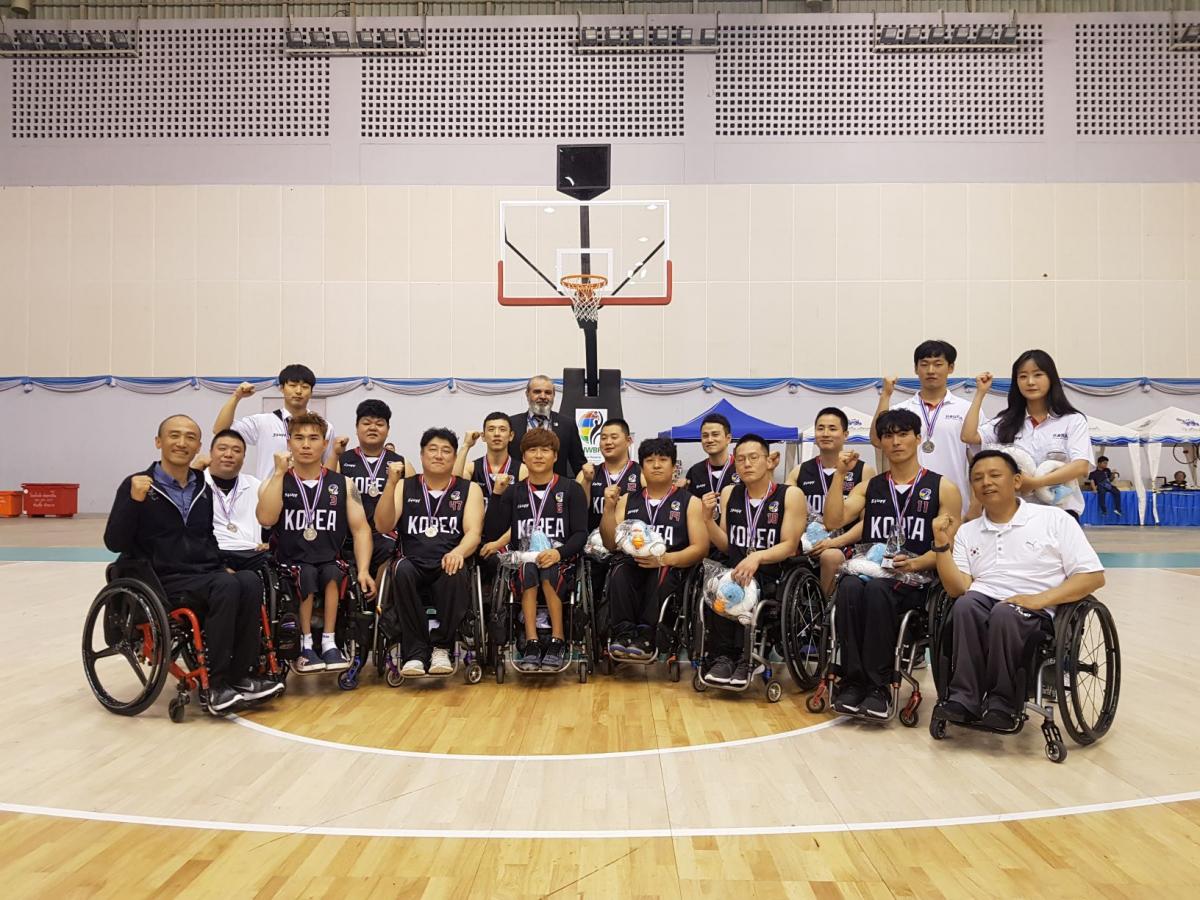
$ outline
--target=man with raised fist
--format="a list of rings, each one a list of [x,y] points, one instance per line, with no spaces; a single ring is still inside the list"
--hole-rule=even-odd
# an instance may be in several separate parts
[[[255,475],[262,482],[271,477],[275,453],[288,452],[288,423],[293,416],[306,413],[316,380],[315,375],[309,367],[299,364],[291,364],[284,367],[276,378],[283,395],[284,407],[268,413],[258,413],[234,419],[238,403],[253,394],[255,389],[249,382],[242,382],[221,409],[213,426],[213,433],[219,433],[231,427],[241,435],[247,444],[259,447]],[[336,442],[331,425],[325,435],[327,444],[323,460],[327,465],[332,459]]]
[[[173,415],[161,422],[154,442],[162,457],[144,471],[127,477],[117,490],[104,535],[105,546],[123,558],[149,562],[167,595],[168,608],[194,607],[203,617],[210,687],[207,711],[220,716],[244,703],[262,700],[282,692],[284,685],[251,677],[259,651],[261,587],[225,571],[213,529],[213,496],[207,483],[190,465],[201,445],[200,427],[187,415]]]

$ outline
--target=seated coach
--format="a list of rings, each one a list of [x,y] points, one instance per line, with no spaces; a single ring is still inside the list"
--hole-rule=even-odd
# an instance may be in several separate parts
[[[982,505],[983,516],[959,526],[954,516],[940,515],[932,524],[938,573],[945,590],[956,599],[951,611],[952,665],[946,696],[933,713],[955,723],[977,722],[986,727],[1003,731],[1014,729],[1026,696],[1026,667],[1036,644],[1051,633],[1054,607],[1080,600],[1105,585],[1104,569],[1085,535],[1068,514],[1059,508],[1025,502],[1019,498],[1022,477],[1014,459],[1000,450],[984,450],[973,459],[969,473],[974,498]]]
[[[223,566],[213,527],[213,493],[204,478],[189,466],[200,448],[200,427],[187,415],[173,415],[161,423],[154,443],[162,457],[144,471],[128,476],[117,490],[104,535],[105,546],[123,557],[149,562],[168,596],[169,609],[187,606],[203,616],[210,687],[208,711],[218,716],[244,703],[265,699],[284,690],[284,685],[252,677],[251,672],[257,661],[260,643],[261,584],[252,573],[229,573]]]

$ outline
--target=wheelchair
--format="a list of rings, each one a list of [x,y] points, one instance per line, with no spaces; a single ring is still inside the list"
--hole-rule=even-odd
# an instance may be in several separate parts
[[[803,556],[790,561],[777,591],[781,599],[780,620],[784,660],[793,680],[802,691],[810,691],[818,685],[826,669],[828,661],[828,628],[831,605],[821,590],[819,569],[809,557]]]
[[[387,565],[377,586],[375,615],[370,646],[377,675],[383,678],[389,687],[398,688],[407,681],[438,680],[447,679],[463,671],[466,684],[479,684],[483,677],[483,664],[488,652],[487,621],[484,612],[480,566],[474,557],[467,560],[464,567],[471,586],[471,599],[456,636],[451,671],[447,673],[406,676],[401,671],[404,662],[399,634],[389,634],[383,623],[384,611],[392,598],[394,570],[403,557],[398,557]],[[426,607],[427,623],[436,620],[436,609]]]
[[[557,675],[576,664],[579,682],[586,683],[594,665],[593,649],[596,640],[594,627],[595,599],[592,595],[590,573],[586,566],[585,557],[581,554],[576,566],[575,584],[570,594],[562,599],[565,648],[562,665],[556,669],[523,670],[514,666],[518,653],[517,636],[524,629],[520,618],[521,599],[516,587],[517,568],[501,561],[492,588],[491,607],[495,628],[493,635],[496,684],[505,682],[507,666],[512,665],[519,674],[531,676]],[[550,635],[549,628],[538,627],[539,639]]]
[[[375,618],[375,603],[364,596],[357,582],[357,569],[355,564],[339,558],[335,561],[342,573],[339,585],[339,598],[337,622],[335,626],[335,641],[350,662],[349,668],[339,673],[338,685],[343,691],[357,688],[361,671],[367,662],[372,628]],[[273,587],[282,598],[282,605],[296,615],[297,641],[292,661],[299,655],[298,612],[302,596],[299,584],[299,566],[275,562],[268,567],[275,580]],[[314,600],[311,621],[312,634],[323,632],[323,601],[318,595]]]
[[[107,566],[105,586],[93,600],[85,619],[82,640],[82,657],[86,679],[97,700],[111,713],[127,716],[139,715],[155,703],[170,676],[177,680],[176,695],[167,706],[171,722],[182,723],[194,689],[203,710],[208,711],[209,685],[203,625],[197,612],[187,607],[170,608],[170,599],[149,563],[143,560],[121,559]],[[284,600],[273,590],[267,572],[260,572],[264,585],[261,613],[262,636],[257,674],[285,683],[289,660],[299,653],[298,635],[287,633],[288,613]],[[117,661],[118,656],[129,667],[133,677]],[[102,663],[111,658],[113,665]]]
[[[803,577],[802,570],[812,568],[806,560],[794,557],[781,564],[782,570],[778,580],[764,586],[760,583],[761,597],[752,614],[751,622],[743,627],[744,640],[743,657],[750,662],[750,675],[745,685],[719,684],[710,683],[703,678],[703,668],[709,664],[705,654],[706,631],[704,623],[705,603],[703,593],[703,577],[696,593],[694,620],[695,648],[691,658],[693,670],[692,684],[694,691],[701,692],[711,689],[744,694],[754,683],[756,674],[761,678],[767,699],[771,703],[779,702],[783,693],[783,683],[774,676],[773,659],[785,659],[787,651],[785,644],[781,612],[785,596],[784,589],[789,580]],[[801,582],[792,581],[798,598]]]
[[[611,622],[602,630],[598,623],[593,630],[596,641],[591,651],[600,674],[611,675],[620,666],[648,666],[656,663],[665,655],[669,681],[678,683],[681,677],[681,653],[686,653],[690,659],[692,651],[693,631],[692,614],[703,586],[703,566],[695,565],[687,569],[679,589],[665,597],[660,607],[656,630],[656,655],[640,658],[614,655],[611,648]],[[613,565],[609,565],[602,592],[607,598]],[[592,585],[590,578],[587,583],[589,593]]]
[[[1034,650],[1026,672],[1035,676],[1027,679],[1028,695],[1012,730],[994,731],[976,723],[960,725],[935,714],[928,729],[935,740],[945,739],[948,725],[1005,734],[1019,734],[1032,713],[1042,717],[1041,731],[1045,740],[1045,755],[1051,762],[1064,763],[1068,752],[1054,717],[1057,706],[1063,728],[1076,744],[1088,747],[1109,732],[1115,718],[1120,693],[1121,665],[1119,641],[1113,616],[1102,602],[1091,596],[1057,607],[1052,630]],[[935,637],[932,653],[934,677],[939,699],[943,697],[952,673],[951,606],[947,603],[930,623]]]
[[[931,647],[931,622],[941,621],[952,600],[938,581],[934,580],[924,588],[924,601],[916,608],[907,610],[902,614],[897,632],[890,685],[891,693],[888,716],[880,718],[861,713],[838,713],[882,725],[897,717],[905,727],[915,727],[919,721],[918,709],[923,699],[919,682],[913,673]],[[837,637],[835,601],[830,599],[822,653],[824,669],[814,692],[806,701],[806,708],[813,713],[820,713],[831,707],[841,674],[839,663],[840,653]],[[912,689],[904,705],[900,706],[900,688],[905,682]],[[858,576],[841,574],[835,583],[835,591],[842,578]]]

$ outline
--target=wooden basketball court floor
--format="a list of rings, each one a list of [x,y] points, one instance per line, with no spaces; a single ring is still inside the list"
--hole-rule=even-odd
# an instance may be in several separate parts
[[[193,704],[185,724],[172,724],[165,714],[170,685],[155,707],[135,719],[112,716],[95,703],[78,659],[81,620],[103,577],[102,518],[0,521],[0,603],[10,635],[0,680],[8,720],[0,736],[0,865],[4,896],[551,897],[900,897],[1195,897],[1200,881],[1200,716],[1195,710],[1200,534],[1186,529],[1090,529],[1110,571],[1103,598],[1119,623],[1124,672],[1119,712],[1113,731],[1093,748],[1074,747],[1062,766],[1046,761],[1036,723],[1010,739],[959,730],[935,744],[925,728],[934,693],[926,671],[920,728],[872,727],[831,715],[811,716],[789,681],[783,702],[770,706],[758,690],[742,696],[702,693],[640,669],[580,685],[574,677],[466,686],[461,680],[388,688],[367,672],[357,692],[341,692],[330,677],[290,678],[288,695],[274,705],[226,722],[207,718]]]

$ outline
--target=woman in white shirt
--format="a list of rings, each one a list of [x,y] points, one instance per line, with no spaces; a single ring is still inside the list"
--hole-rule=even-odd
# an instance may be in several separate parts
[[[979,424],[981,405],[994,377],[988,371],[976,378],[977,390],[963,423],[961,438],[965,443],[1014,445],[1023,448],[1038,465],[1050,459],[1059,460],[1064,464],[1050,473],[1022,477],[1022,491],[1064,484],[1071,484],[1088,476],[1094,461],[1086,417],[1072,406],[1067,398],[1054,361],[1046,351],[1035,349],[1023,352],[1013,364],[1006,409],[983,425]],[[1083,510],[1082,496],[1068,496],[1061,504],[1063,509],[1078,519]]]

